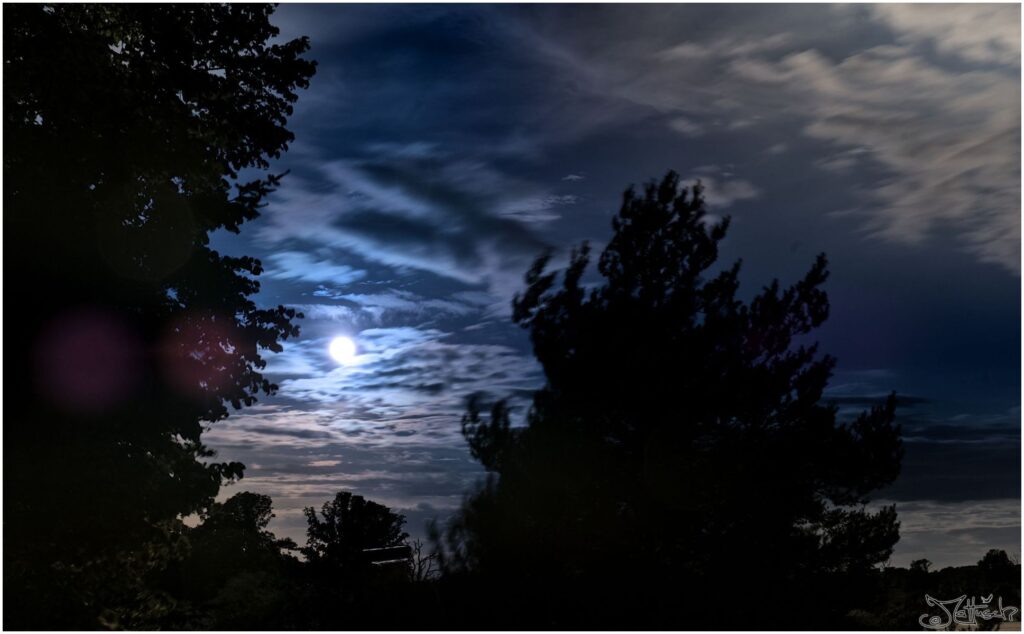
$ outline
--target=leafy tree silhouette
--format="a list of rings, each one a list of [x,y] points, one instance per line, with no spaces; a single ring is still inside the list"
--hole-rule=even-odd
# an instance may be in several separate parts
[[[995,605],[1001,601],[1002,606],[1013,606],[1018,609],[1014,616],[1018,623],[1021,619],[1020,606],[1021,592],[1021,568],[1019,564],[1015,564],[1004,550],[998,549],[990,549],[977,563],[977,568],[980,574],[981,580],[976,585],[984,588],[983,595],[994,595],[1000,598],[993,601],[994,609],[999,610]],[[984,622],[982,629],[996,629],[1001,622],[996,620]]]
[[[319,517],[314,507],[306,507],[304,511],[307,521],[307,545],[300,550],[314,568],[336,572],[356,573],[361,572],[366,561],[363,551],[367,549],[395,547],[403,544],[409,535],[402,530],[406,519],[382,505],[349,492],[338,492],[334,499],[322,505]]]
[[[1000,549],[989,549],[977,564],[980,571],[985,574],[1000,575],[1013,570],[1015,565],[1005,551]]]
[[[267,528],[272,516],[272,499],[268,496],[242,491],[221,503],[214,503],[207,512],[203,522],[189,532],[190,552],[185,565],[185,577],[188,581],[186,590],[194,600],[200,601],[214,598],[230,577],[246,572],[279,572],[282,561],[282,548],[289,549],[295,548],[294,541],[277,539]]]
[[[299,593],[294,578],[301,565],[298,559],[281,551],[298,549],[291,539],[279,539],[266,528],[273,516],[270,496],[241,491],[222,503],[215,503],[208,509],[202,523],[188,532],[189,552],[180,565],[180,573],[169,586],[173,595],[193,606],[184,629],[274,629],[293,624],[296,617],[289,613]],[[259,602],[253,605],[253,597],[259,597]]]
[[[222,481],[242,476],[242,464],[216,462],[200,439],[204,426],[276,389],[262,374],[262,350],[280,351],[280,340],[298,334],[294,310],[259,308],[248,298],[259,289],[260,262],[250,257],[227,257],[209,248],[209,233],[221,229],[234,232],[254,217],[280,176],[268,173],[268,158],[280,156],[294,137],[284,126],[299,88],[306,87],[315,67],[302,57],[309,41],[268,42],[279,31],[268,21],[272,5],[60,5],[4,6],[4,215],[8,303],[19,308],[5,314],[8,374],[5,413],[5,590],[8,627],[94,627],[101,611],[120,627],[147,627],[147,610],[120,606],[128,590],[107,591],[101,577],[137,578],[131,570],[110,571],[116,560],[138,571],[145,544],[164,541],[182,532],[176,518],[208,509]],[[51,511],[59,499],[62,518],[56,522]]]
[[[590,257],[587,243],[574,251],[562,277],[546,271],[549,256],[540,257],[526,275],[527,289],[513,300],[513,320],[529,331],[535,355],[545,371],[546,385],[535,393],[525,427],[512,427],[505,403],[494,404],[490,417],[482,416],[480,400],[471,400],[462,428],[473,454],[492,475],[465,503],[444,534],[443,565],[449,576],[467,573],[502,584],[512,596],[529,596],[516,611],[522,626],[720,626],[724,615],[709,616],[702,605],[719,605],[724,595],[734,600],[724,609],[733,628],[784,624],[787,616],[803,628],[818,603],[823,621],[844,614],[846,602],[834,583],[848,584],[888,558],[899,534],[894,507],[866,510],[867,495],[897,477],[902,454],[893,398],[849,423],[836,422],[837,408],[821,401],[835,361],[805,339],[828,315],[826,258],[821,254],[803,279],[785,289],[775,280],[747,302],[738,298],[740,263],[718,270],[713,269],[730,221],[715,222],[706,212],[701,186],[682,187],[675,173],[637,192],[630,187],[613,222],[614,234],[597,263],[598,283],[583,283]],[[800,610],[776,609],[776,601],[790,602],[799,595]]]
[[[930,560],[922,558],[910,562],[909,569],[913,575],[927,575],[933,563]]]

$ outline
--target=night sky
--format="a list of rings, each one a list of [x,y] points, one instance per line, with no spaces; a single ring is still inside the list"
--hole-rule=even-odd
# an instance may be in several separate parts
[[[245,461],[248,475],[222,495],[248,489],[273,496],[277,518],[270,528],[304,542],[303,506],[318,506],[344,488],[405,513],[410,534],[423,536],[427,519],[447,516],[481,475],[458,431],[465,400],[473,391],[510,398],[519,421],[542,378],[524,333],[511,324],[509,303],[531,261],[547,247],[564,263],[569,247],[587,239],[599,252],[624,189],[673,170],[706,184],[710,213],[734,219],[720,262],[743,258],[742,287],[749,296],[774,278],[793,283],[823,250],[831,261],[831,317],[815,338],[839,361],[828,395],[850,417],[893,389],[900,394],[906,454],[902,477],[876,499],[895,502],[903,525],[894,564],[925,556],[939,566],[973,563],[990,547],[1020,554],[1020,10],[1018,5],[528,5],[290,5],[282,5],[273,19],[286,39],[308,34],[319,70],[289,121],[297,140],[274,168],[290,171],[259,220],[213,240],[221,252],[259,256],[266,267],[258,303],[300,307],[302,336],[269,358],[267,371],[280,393],[213,426],[206,437],[222,458]],[[359,347],[355,364],[340,366],[328,354],[328,342],[343,334]]]

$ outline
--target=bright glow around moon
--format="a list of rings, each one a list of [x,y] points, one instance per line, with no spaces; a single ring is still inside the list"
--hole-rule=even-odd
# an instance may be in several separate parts
[[[329,352],[332,358],[340,364],[347,365],[353,363],[356,357],[356,346],[352,339],[344,336],[334,337],[329,346]]]

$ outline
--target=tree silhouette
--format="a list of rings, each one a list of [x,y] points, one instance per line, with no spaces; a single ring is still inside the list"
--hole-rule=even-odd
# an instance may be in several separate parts
[[[480,414],[480,401],[472,400],[462,428],[473,454],[492,474],[452,521],[445,537],[444,569],[502,581],[505,588],[537,588],[530,600],[546,626],[616,623],[633,628],[642,626],[721,625],[720,616],[702,622],[701,601],[721,601],[721,592],[737,600],[728,609],[735,628],[745,618],[783,618],[787,611],[771,610],[774,601],[801,591],[808,606],[791,617],[805,628],[807,612],[840,572],[847,583],[888,558],[899,534],[894,507],[866,511],[867,495],[897,477],[902,453],[892,398],[849,423],[836,422],[837,409],[822,399],[834,362],[806,338],[828,315],[826,258],[820,255],[804,278],[786,289],[775,281],[745,302],[738,295],[740,264],[715,268],[719,243],[727,234],[729,218],[717,222],[706,213],[701,186],[682,187],[673,172],[659,183],[651,182],[639,194],[629,188],[613,222],[614,234],[597,263],[598,283],[583,283],[589,260],[588,244],[575,250],[562,277],[546,271],[548,256],[540,257],[526,275],[527,289],[513,301],[513,320],[529,331],[535,355],[545,371],[546,385],[535,393],[525,427],[511,427],[505,403],[496,404],[489,419]],[[842,597],[822,608],[843,614]]]
[[[259,260],[221,255],[209,247],[209,233],[221,229],[234,232],[254,217],[280,176],[267,173],[268,159],[285,151],[293,135],[284,127],[299,88],[307,86],[315,65],[300,56],[309,46],[305,39],[270,44],[278,30],[269,23],[270,5],[24,5],[4,7],[4,215],[8,310],[5,322],[8,401],[5,406],[5,590],[9,627],[96,627],[96,615],[106,609],[118,612],[117,599],[80,575],[178,530],[165,524],[210,506],[222,481],[242,476],[242,464],[214,462],[200,439],[204,423],[216,421],[276,387],[261,375],[263,350],[280,351],[280,340],[298,334],[292,309],[258,309],[249,297],[258,290]],[[52,509],[59,499],[61,519],[55,522]]]
[[[294,617],[288,614],[290,602],[295,600],[296,588],[291,578],[300,566],[299,560],[281,551],[297,549],[291,539],[279,539],[266,528],[273,516],[270,496],[241,491],[222,503],[215,503],[208,509],[202,522],[188,533],[189,548],[187,555],[181,563],[173,594],[193,606],[193,620],[186,623],[188,629],[260,629],[278,627],[294,622]],[[259,604],[252,605],[255,596],[260,597]]]
[[[408,536],[402,529],[406,519],[382,505],[347,492],[338,492],[334,499],[322,505],[319,517],[313,506],[303,509],[307,519],[307,545],[301,550],[312,566],[324,570],[352,572],[360,571],[366,562],[364,550],[368,549],[394,547],[403,544]]]
[[[1001,598],[1004,605],[1011,605],[1020,608],[1021,586],[1021,570],[1019,565],[1014,563],[1005,551],[1000,549],[990,549],[976,564],[981,577],[979,585],[985,588],[984,594],[993,594]],[[988,629],[994,629],[998,625],[998,621],[991,621],[986,624]],[[1016,620],[1020,620],[1019,610],[1016,614]]]
[[[985,574],[999,575],[1011,570],[1016,566],[1004,550],[996,549],[989,549],[978,563],[978,568]]]
[[[282,559],[282,546],[295,546],[288,540],[279,540],[266,528],[272,516],[272,502],[269,496],[242,491],[222,503],[214,503],[207,512],[203,522],[189,533],[190,553],[184,569],[188,592],[194,600],[200,601],[214,598],[231,577],[247,572],[278,572]]]

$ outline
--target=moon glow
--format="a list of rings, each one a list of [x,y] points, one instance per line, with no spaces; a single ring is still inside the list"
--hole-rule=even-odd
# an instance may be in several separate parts
[[[343,336],[338,336],[333,339],[329,346],[329,352],[331,357],[340,364],[345,365],[351,364],[355,359],[357,350],[354,342],[351,338]]]

